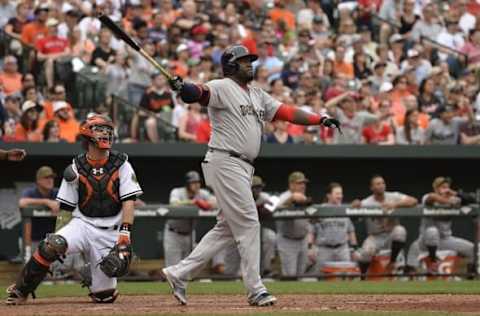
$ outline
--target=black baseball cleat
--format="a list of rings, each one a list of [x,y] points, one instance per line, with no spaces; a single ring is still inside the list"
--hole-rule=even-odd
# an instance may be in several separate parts
[[[252,306],[257,306],[261,307],[268,306],[272,306],[277,303],[277,298],[267,292],[265,292],[258,295],[249,297],[248,299],[248,303]]]
[[[163,269],[162,270],[163,274],[169,285],[175,298],[183,305],[187,305],[186,288],[185,284],[174,276],[165,268]]]
[[[16,288],[15,284],[11,284],[6,290],[6,291],[8,295],[6,301],[5,300],[6,305],[20,305],[25,304],[26,300],[27,302],[27,297],[22,295]]]

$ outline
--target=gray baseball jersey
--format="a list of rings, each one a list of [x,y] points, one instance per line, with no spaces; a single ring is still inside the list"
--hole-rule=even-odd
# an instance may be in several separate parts
[[[265,121],[271,121],[281,103],[273,98],[260,88],[250,86],[246,89],[241,88],[236,82],[229,78],[210,81],[206,84],[210,90],[210,98],[208,106],[208,112],[212,127],[212,131],[210,140],[209,147],[232,151],[245,155],[251,160],[255,159],[259,153],[264,125]]]
[[[366,218],[367,230],[368,234],[379,234],[385,232],[389,232],[394,225],[398,224],[398,221],[399,220],[385,217],[377,217],[373,218]],[[408,196],[399,192],[385,192],[385,198],[384,202],[389,203],[397,203],[401,201]],[[373,195],[361,200],[361,207],[382,207],[381,203],[375,200]]]
[[[306,236],[310,230],[311,226],[308,219],[293,219],[287,220],[276,221],[277,233],[281,234],[282,236],[293,239],[299,239]],[[292,195],[291,191],[288,190],[284,192],[279,196],[280,201],[278,205],[284,206],[288,206],[282,201],[287,201]]]
[[[349,239],[349,234],[355,231],[352,221],[348,218],[339,218],[322,218],[314,223],[314,229],[316,236],[316,245],[322,245],[333,246],[347,243]],[[322,206],[335,206],[330,204],[322,204]]]
[[[421,220],[420,229],[420,233],[424,233],[425,229],[429,227],[433,226],[437,227],[441,237],[447,237],[452,235],[452,223],[451,218],[445,217],[423,217]],[[422,204],[425,205],[428,194],[425,194],[422,198]],[[447,206],[435,202],[434,206],[438,207]]]
[[[187,190],[185,187],[178,187],[180,188],[175,188],[171,191],[169,203],[172,205],[180,204],[185,205],[190,200],[195,199],[212,200],[212,195],[208,191],[204,189],[200,189],[198,193],[192,198],[189,198]],[[187,233],[191,232],[192,228],[192,221],[188,219],[171,219],[166,221],[169,227],[180,233]]]

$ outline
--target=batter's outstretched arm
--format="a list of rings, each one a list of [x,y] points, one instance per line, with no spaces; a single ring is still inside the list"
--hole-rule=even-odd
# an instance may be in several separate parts
[[[340,122],[333,118],[326,116],[322,116],[318,114],[305,111],[297,107],[289,105],[281,104],[275,115],[273,120],[281,120],[290,122],[295,124],[302,125],[323,125],[329,127],[336,127],[340,132]]]
[[[203,106],[207,106],[210,98],[210,93],[208,87],[204,85],[200,85],[188,82],[184,82],[181,77],[176,76],[171,80],[168,81],[172,89],[177,92],[185,103],[199,103]]]

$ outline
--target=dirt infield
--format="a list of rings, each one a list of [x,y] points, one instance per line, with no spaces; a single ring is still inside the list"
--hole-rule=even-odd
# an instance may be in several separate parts
[[[123,315],[133,314],[137,315],[160,314],[179,314],[200,313],[211,314],[224,313],[239,314],[258,311],[260,309],[247,306],[245,297],[238,295],[223,295],[219,296],[205,295],[195,295],[190,297],[188,307],[179,306],[173,297],[165,295],[131,296],[119,296],[118,301],[112,305],[92,304],[88,298],[69,297],[37,299],[21,306],[0,306],[0,315],[18,316],[49,315]],[[313,311],[423,311],[462,312],[480,312],[480,299],[478,295],[279,295],[279,304],[274,307],[262,308],[261,311],[280,311],[284,312]]]

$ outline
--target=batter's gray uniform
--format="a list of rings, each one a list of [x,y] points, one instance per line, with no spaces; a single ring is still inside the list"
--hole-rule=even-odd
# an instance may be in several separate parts
[[[378,251],[391,248],[391,241],[406,242],[407,234],[405,227],[401,225],[397,219],[382,217],[366,218],[368,238],[363,243],[361,248],[357,251],[360,256],[359,262],[370,262],[372,258]],[[408,196],[399,192],[385,192],[385,203],[398,203]],[[381,203],[375,200],[373,195],[372,195],[361,201],[361,207],[382,207]]]
[[[317,248],[317,253],[315,265],[313,266],[312,273],[318,274],[325,262],[338,261],[351,261],[351,256],[348,243],[350,234],[356,232],[352,222],[349,218],[339,218],[321,218],[313,224],[313,231],[315,235],[315,244]],[[329,204],[325,204],[322,206],[334,206]]]
[[[421,221],[419,238],[411,244],[407,258],[407,264],[412,267],[417,268],[419,267],[419,257],[422,252],[428,251],[427,247],[437,247],[437,250],[451,250],[456,251],[459,255],[468,258],[469,263],[473,263],[474,257],[474,244],[467,240],[452,236],[452,222],[451,218],[443,217],[424,217]],[[428,194],[422,197],[422,203],[425,204]],[[441,207],[443,205],[435,204],[435,206]]]
[[[275,231],[267,227],[262,227],[261,233],[262,239],[262,266],[261,271],[272,271],[271,264],[275,256],[276,239],[276,235]],[[233,245],[227,249],[225,253],[225,274],[232,275],[240,275],[240,255],[236,246],[237,245]],[[256,201],[257,208],[263,205],[268,202],[270,198],[269,194],[265,192],[261,192]]]
[[[293,219],[289,220],[280,220],[276,221],[277,233],[277,247],[281,261],[282,275],[285,276],[293,276],[303,274],[305,273],[308,262],[308,233],[312,230],[311,225],[308,219]],[[281,202],[282,201],[287,201],[292,195],[292,191],[285,191],[280,195],[280,205],[287,206]]]
[[[216,253],[235,242],[237,246],[241,257],[242,277],[249,295],[258,295],[267,291],[261,280],[259,271],[260,255],[260,226],[257,212],[251,189],[251,184],[254,171],[253,165],[245,160],[253,161],[259,153],[265,121],[271,121],[281,104],[260,88],[250,86],[243,88],[229,78],[211,81],[207,83],[210,93],[208,111],[212,127],[212,132],[208,151],[202,164],[206,184],[213,189],[221,215],[215,227],[207,233],[189,256],[178,264],[166,269],[172,276],[182,280],[187,280],[200,270]],[[237,157],[239,154],[243,159]]]
[[[193,225],[192,220],[186,219],[171,219],[166,222],[164,233],[164,239],[163,246],[164,244],[165,265],[167,267],[178,263],[190,253],[192,249],[192,227]],[[181,187],[175,188],[171,191],[169,202],[172,205],[183,205],[190,200],[197,199],[207,200],[207,201],[212,199],[212,195],[206,190],[202,189],[192,198],[188,196],[188,190],[184,187]]]

